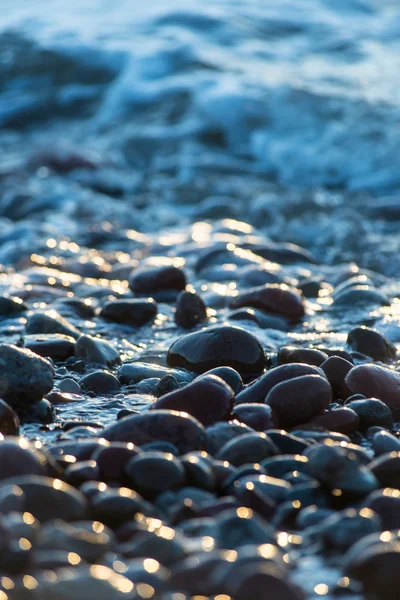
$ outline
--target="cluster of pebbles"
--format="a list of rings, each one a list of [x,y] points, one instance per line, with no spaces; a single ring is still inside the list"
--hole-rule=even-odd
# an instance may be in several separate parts
[[[400,442],[395,423],[400,420],[400,373],[395,342],[399,339],[399,300],[385,276],[345,263],[332,267],[320,266],[306,250],[292,244],[274,243],[245,223],[225,219],[211,224],[199,222],[183,231],[151,236],[105,224],[91,230],[82,246],[66,238],[43,240],[43,246],[0,274],[0,432],[0,600],[135,599],[174,600],[304,600],[308,598],[397,599],[400,582]]]

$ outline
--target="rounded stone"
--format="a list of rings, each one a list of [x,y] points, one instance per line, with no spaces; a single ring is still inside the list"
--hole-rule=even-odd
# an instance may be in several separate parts
[[[9,437],[0,442],[0,480],[17,477],[23,475],[42,475],[46,473],[47,462],[45,456],[40,451],[36,451],[26,439],[21,437]]]
[[[131,459],[126,465],[125,470],[133,488],[147,498],[153,498],[165,491],[177,489],[184,486],[185,482],[185,470],[181,462],[171,454],[153,451],[143,453]]]
[[[173,266],[156,266],[154,267],[143,268],[133,271],[129,279],[129,287],[136,295],[145,295],[164,290],[183,290],[186,286],[186,277],[183,269]]]
[[[121,361],[118,350],[109,342],[105,340],[87,335],[82,335],[77,340],[75,348],[75,356],[85,361],[85,362],[103,365],[110,367],[116,364],[120,364]]]
[[[272,409],[274,417],[279,427],[292,427],[310,419],[320,414],[327,409],[332,399],[332,391],[329,382],[324,378],[318,375],[304,375],[275,385],[266,397],[266,402]]]
[[[359,415],[349,407],[341,407],[314,417],[310,422],[310,424],[322,427],[330,431],[332,431],[346,434],[350,434],[358,430],[360,423]]]
[[[75,347],[75,340],[73,337],[61,334],[30,334],[23,337],[23,346],[35,353],[43,357],[49,357],[56,361],[64,361],[74,355]]]
[[[345,378],[354,365],[340,356],[331,356],[320,365],[328,380],[331,385],[335,398],[344,398],[348,396],[348,391],[345,386]]]
[[[393,423],[393,417],[392,412],[388,406],[383,402],[375,398],[365,398],[367,399],[354,400],[350,402],[346,402],[346,407],[353,410],[358,415],[360,422],[360,430],[365,431],[372,426],[381,426],[391,430]]]
[[[235,394],[239,393],[243,386],[243,381],[239,373],[234,369],[230,367],[226,367],[217,367],[206,372],[205,375],[214,375],[222,379],[231,387]]]
[[[273,428],[275,424],[272,413],[272,410],[270,406],[264,404],[254,403],[237,404],[232,412],[232,418],[236,419],[252,428],[256,431],[263,431],[270,428]]]
[[[38,312],[32,313],[28,316],[28,320],[26,326],[26,334],[62,334],[77,339],[82,333],[73,325],[54,310],[51,310],[46,312]]]
[[[328,355],[318,349],[308,348],[298,348],[290,346],[286,346],[279,349],[277,359],[279,365],[290,363],[302,363],[317,366],[319,366],[328,359]]]
[[[54,519],[61,519],[65,521],[70,521],[81,520],[85,518],[87,510],[87,503],[85,497],[76,489],[61,480],[37,475],[23,475],[10,478],[0,484],[0,492],[3,485],[13,484],[21,488],[25,496],[25,511],[29,512],[37,519],[42,522],[50,521]]]
[[[158,307],[156,303],[153,299],[123,299],[107,302],[101,310],[100,316],[111,321],[121,324],[125,324],[133,326],[139,326],[154,320],[158,311]]]
[[[215,456],[217,460],[227,461],[231,464],[235,466],[252,463],[258,463],[268,457],[277,454],[277,448],[269,437],[263,433],[249,433],[235,438],[229,441],[219,450]]]
[[[91,391],[98,395],[109,395],[118,393],[121,387],[119,381],[113,374],[106,371],[97,370],[87,375],[81,379],[79,383],[82,388],[86,390]]]
[[[265,285],[245,290],[241,292],[230,301],[230,307],[235,308],[248,307],[259,308],[268,312],[276,313],[283,316],[293,319],[299,319],[303,317],[305,313],[305,309],[300,291],[290,287],[285,284],[265,284]]]
[[[347,342],[354,350],[363,354],[369,356],[375,360],[381,360],[383,361],[393,359],[396,355],[397,351],[395,346],[384,336],[376,330],[363,326],[351,329],[348,335]]]
[[[180,338],[172,344],[168,352],[167,359],[168,365],[172,367],[181,367],[198,373],[202,373],[216,367],[223,366],[228,366],[233,368],[241,374],[260,374],[264,368],[265,362],[264,352],[260,343],[252,334],[238,327],[224,326],[213,327],[189,334]]]
[[[217,451],[221,448],[228,442],[238,436],[241,436],[248,433],[254,433],[253,429],[243,424],[236,421],[224,422],[217,423],[207,428],[206,432],[207,434],[207,450],[211,455],[215,455]]]
[[[0,344],[0,394],[5,401],[11,405],[18,403],[33,403],[39,400],[53,388],[54,368],[50,362],[29,350],[6,344]]]
[[[392,412],[395,421],[400,420],[400,373],[396,371],[377,365],[371,364],[363,364],[354,367],[350,370],[345,379],[345,383],[351,394],[361,393],[367,397],[373,397],[379,399],[389,406]]]
[[[0,400],[0,433],[7,436],[8,435],[14,436],[15,435],[19,435],[20,422],[18,416],[11,407],[2,400]]]
[[[177,297],[176,306],[176,310],[174,316],[175,322],[181,327],[190,329],[207,320],[207,312],[206,307],[201,297],[197,293],[190,291],[181,291]]]
[[[131,442],[139,446],[156,441],[164,441],[173,443],[182,454],[195,450],[201,450],[205,448],[207,435],[204,428],[198,420],[184,413],[168,410],[157,410],[135,415],[123,419],[108,427],[102,432],[102,436],[109,441],[118,441]]]
[[[400,489],[400,452],[391,452],[386,454],[383,454],[371,462],[368,467],[378,480],[383,488],[391,488]]]
[[[228,384],[219,377],[207,374],[197,378],[191,383],[184,387],[171,392],[161,397],[153,404],[152,409],[168,409],[186,412],[196,418],[206,427],[219,421],[223,421],[228,419],[230,415],[233,402],[234,393]]]
[[[305,375],[317,375],[325,377],[324,372],[316,366],[299,363],[292,363],[275,367],[269,370],[266,374],[261,376],[252,383],[246,386],[236,397],[235,404],[250,403],[256,403],[254,402],[264,403],[267,395],[274,386],[284,381]]]

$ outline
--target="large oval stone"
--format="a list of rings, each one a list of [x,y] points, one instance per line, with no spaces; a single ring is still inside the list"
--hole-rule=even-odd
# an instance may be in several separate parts
[[[241,328],[224,325],[206,329],[183,336],[173,343],[168,352],[167,359],[168,365],[172,367],[182,367],[195,372],[201,373],[219,366],[229,366],[235,369],[241,374],[257,374],[262,372],[265,364],[264,352],[258,339],[250,333]]]
[[[393,417],[395,421],[400,420],[400,373],[396,371],[377,365],[369,364],[362,364],[351,369],[345,379],[345,383],[351,394],[362,394],[369,398],[373,397],[381,400],[387,404],[392,411]]]
[[[20,402],[25,403],[33,403],[39,400],[51,390],[53,386],[54,369],[52,364],[45,359],[27,349],[22,349],[12,345],[6,344],[0,344],[0,392],[1,396],[7,403],[11,404]]]
[[[156,441],[165,441],[170,442],[175,445],[182,454],[195,450],[201,450],[205,448],[206,442],[206,434],[205,430],[199,421],[185,413],[169,410],[159,410],[131,416],[118,421],[104,430],[101,435],[107,440],[118,441],[131,442],[139,446]]]
[[[274,312],[289,318],[297,319],[304,316],[305,310],[301,294],[297,289],[291,288],[285,284],[266,284],[266,285],[253,288],[241,292],[230,300],[230,308],[238,308],[248,306],[261,309],[268,312]]]
[[[182,388],[173,391],[161,397],[153,404],[152,409],[168,409],[180,411],[185,411],[196,418],[206,427],[220,421],[226,420],[229,418],[233,402],[234,393],[228,384],[219,377],[212,375],[205,375],[198,378],[188,385]]]

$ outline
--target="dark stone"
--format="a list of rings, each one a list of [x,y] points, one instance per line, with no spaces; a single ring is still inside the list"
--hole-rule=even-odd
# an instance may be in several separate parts
[[[270,370],[264,375],[260,377],[253,383],[245,387],[236,397],[235,404],[250,403],[258,402],[263,404],[269,392],[275,385],[288,380],[305,375],[316,375],[325,376],[324,372],[317,367],[310,365],[293,363],[285,365],[278,366]]]
[[[215,455],[226,443],[235,438],[249,433],[253,433],[253,429],[245,425],[235,421],[231,422],[223,422],[217,423],[207,428],[206,432],[207,434],[207,450],[211,455]]]
[[[101,311],[100,316],[113,322],[135,326],[139,326],[151,321],[156,317],[158,309],[156,302],[151,299],[144,300],[140,299],[123,299],[111,301],[105,304]]]
[[[279,349],[277,360],[279,365],[291,363],[300,363],[313,365],[318,367],[327,360],[328,356],[323,352],[317,349],[307,348],[298,348],[290,346],[286,346]]]
[[[334,296],[333,308],[351,307],[358,306],[390,306],[390,301],[386,296],[377,290],[366,285],[358,285],[344,290]]]
[[[152,294],[159,291],[166,290],[184,290],[186,286],[186,279],[185,272],[180,268],[172,266],[157,266],[134,270],[129,279],[129,286],[132,291],[139,296],[144,295]]]
[[[12,296],[8,296],[4,295],[5,296],[0,296],[0,316],[4,317],[13,316],[29,309],[27,306],[20,298]]]
[[[332,388],[335,398],[343,398],[348,395],[348,391],[345,386],[345,378],[350,370],[353,368],[353,364],[346,360],[336,355],[329,358],[321,364],[321,368],[325,374]]]
[[[30,334],[23,337],[23,346],[35,353],[43,357],[49,357],[56,361],[63,361],[74,355],[75,347],[75,338],[61,334]]]
[[[391,452],[386,454],[383,454],[371,462],[368,467],[378,480],[382,487],[395,488],[400,490],[400,452]]]
[[[376,456],[389,452],[400,452],[400,440],[396,437],[388,432],[384,431],[381,431],[374,434],[371,440],[372,446]]]
[[[268,312],[276,313],[291,319],[299,319],[303,317],[305,313],[303,301],[299,291],[284,284],[265,284],[265,285],[242,291],[230,300],[230,307],[235,308],[248,307],[259,308]]]
[[[243,382],[241,377],[239,373],[234,369],[230,367],[223,367],[217,367],[206,372],[205,375],[214,375],[219,377],[222,379],[231,387],[235,394],[239,393],[243,386]]]
[[[335,514],[329,517],[318,526],[318,536],[322,541],[325,546],[338,552],[342,552],[346,550],[361,539],[368,535],[381,531],[381,520],[379,516],[371,510],[364,508],[358,511],[354,509],[348,509]]]
[[[370,426],[377,425],[384,427],[388,429],[392,429],[393,423],[393,417],[390,408],[383,402],[375,398],[366,398],[368,399],[363,399],[346,402],[346,407],[351,409],[359,415],[360,425],[360,431],[366,431]]]
[[[256,431],[262,431],[274,427],[275,423],[273,417],[271,407],[265,404],[253,403],[237,404],[232,412],[232,418],[236,419],[252,428]]]
[[[274,417],[279,427],[292,427],[310,419],[317,415],[321,414],[327,408],[332,400],[332,391],[329,382],[324,378],[318,375],[304,375],[275,385],[266,397],[266,403],[272,408]]]
[[[350,406],[346,406],[329,411],[315,417],[313,417],[309,423],[315,425],[322,427],[328,430],[346,434],[354,433],[360,427],[360,419],[358,414]]]
[[[41,452],[36,450],[25,438],[9,437],[0,442],[0,480],[26,475],[42,475],[46,474],[47,461],[45,456]]]
[[[77,340],[75,348],[75,353],[76,357],[82,359],[87,363],[91,363],[103,365],[111,367],[121,362],[118,350],[109,342],[105,340],[87,335],[82,335]]]
[[[185,483],[185,470],[181,462],[176,458],[169,454],[155,451],[151,452],[149,451],[138,455],[130,460],[126,465],[125,470],[133,488],[145,497],[151,499],[157,496],[164,491],[173,490],[183,487]]]
[[[132,521],[137,513],[147,516],[155,516],[156,510],[134,490],[125,487],[121,488],[113,488],[107,487],[106,491],[101,490],[90,497],[90,505],[92,517],[97,520],[114,529],[128,521]],[[88,482],[86,485],[93,482]]]
[[[161,397],[153,404],[152,409],[168,409],[186,412],[196,418],[206,427],[211,425],[217,422],[227,420],[230,415],[233,402],[234,393],[228,384],[219,377],[212,375],[204,375],[197,378],[191,383],[184,387],[169,393]]]
[[[18,436],[19,434],[20,422],[18,416],[11,407],[2,400],[0,400],[0,433],[6,436]]]
[[[139,446],[155,441],[163,441],[172,442],[182,454],[195,450],[201,450],[205,448],[207,438],[206,433],[201,423],[194,418],[183,413],[167,410],[157,410],[125,418],[108,427],[102,432],[102,436],[106,439],[112,441],[120,441],[131,442]]]
[[[301,454],[310,446],[309,442],[295,435],[289,433],[283,430],[274,430],[268,429],[264,431],[273,441],[278,448],[280,454]]]
[[[264,469],[267,475],[277,478],[282,478],[287,474],[291,472],[296,471],[303,473],[307,473],[307,468],[308,460],[305,456],[285,454],[287,455],[272,456],[266,459],[261,462],[261,465]]]
[[[0,395],[5,401],[11,405],[18,403],[33,403],[39,400],[51,390],[53,386],[54,369],[52,364],[48,361],[29,350],[17,348],[16,346],[5,344],[0,344]]]
[[[20,487],[25,495],[25,511],[29,512],[37,519],[42,522],[50,521],[54,519],[60,519],[67,521],[84,520],[87,513],[87,505],[85,497],[77,490],[66,483],[59,480],[37,475],[22,475],[12,477],[6,482],[0,484],[0,491],[3,485],[7,485],[11,483]]]
[[[382,522],[382,530],[384,531],[400,529],[400,492],[398,489],[388,488],[373,491],[363,502],[363,505],[378,514]]]
[[[375,360],[389,360],[394,358],[397,351],[395,346],[389,342],[389,340],[376,330],[363,326],[351,329],[348,335],[347,342],[354,350],[363,354],[369,356]]]
[[[78,339],[81,333],[78,329],[55,311],[53,310],[46,312],[36,312],[29,315],[26,327],[26,334],[62,334],[75,339]]]
[[[207,320],[207,314],[206,307],[201,297],[193,291],[181,291],[177,297],[176,306],[176,310],[174,315],[175,321],[180,327],[190,329]]]
[[[241,328],[226,326],[217,326],[200,331],[192,333],[180,338],[170,347],[167,357],[168,365],[172,367],[182,367],[198,373],[203,373],[215,367],[224,366],[229,366],[235,369],[241,374],[257,374],[262,372],[265,364],[264,353],[260,343],[255,336]]]
[[[189,486],[196,487],[211,491],[215,488],[215,478],[213,468],[213,462],[210,457],[206,458],[203,456],[207,453],[193,453],[195,452],[184,455],[181,459],[182,464],[185,470],[186,480]]]
[[[277,448],[267,435],[263,433],[249,433],[235,438],[227,442],[216,454],[216,459],[221,460],[225,460],[235,466],[251,463],[258,463],[268,457],[277,453]]]
[[[345,383],[351,394],[360,393],[370,398],[372,397],[377,398],[387,404],[391,410],[395,421],[400,420],[400,373],[395,371],[378,365],[368,364],[365,364],[354,367],[346,376]]]
[[[193,380],[193,375],[187,371],[175,369],[169,369],[165,367],[153,364],[149,364],[140,362],[136,362],[132,363],[128,363],[121,366],[118,372],[119,381],[123,384],[137,383],[144,379],[153,378],[157,378],[161,379],[168,375],[173,375],[179,383],[185,385]]]
[[[256,515],[252,514],[250,510],[244,511],[228,510],[223,513],[218,521],[214,532],[214,536],[220,548],[229,549],[235,549],[247,544],[255,544],[274,543],[274,529],[265,521]]]
[[[120,390],[120,384],[117,378],[112,374],[108,372],[99,370],[91,373],[82,378],[79,383],[82,388],[100,395],[115,394]]]
[[[64,472],[64,478],[66,482],[75,487],[78,487],[84,483],[88,481],[100,481],[100,473],[97,465],[94,460],[83,461],[77,462],[67,467]]]

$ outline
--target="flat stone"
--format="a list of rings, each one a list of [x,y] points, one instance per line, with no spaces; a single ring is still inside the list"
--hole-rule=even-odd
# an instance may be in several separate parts
[[[64,361],[68,358],[74,355],[75,349],[75,339],[72,337],[67,335],[55,333],[56,334],[28,334],[23,337],[23,346],[35,353],[43,357],[49,357],[56,361]]]

